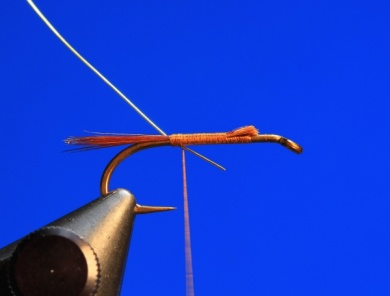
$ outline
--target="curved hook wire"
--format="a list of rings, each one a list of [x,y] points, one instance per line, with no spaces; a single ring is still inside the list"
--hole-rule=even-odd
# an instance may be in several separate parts
[[[171,141],[167,140],[166,141],[156,142],[150,142],[134,144],[126,148],[117,154],[109,163],[106,167],[101,178],[100,187],[101,195],[107,195],[109,192],[109,185],[112,174],[118,165],[125,159],[133,154],[137,152],[145,149],[164,146],[169,146]]]
[[[135,153],[142,150],[152,148],[164,146],[174,146],[170,139],[165,139],[157,142],[146,142],[134,144],[126,148],[117,154],[109,163],[106,167],[103,173],[100,184],[100,190],[102,195],[105,195],[109,193],[109,185],[112,174],[118,165],[125,159]],[[260,143],[269,142],[278,143],[290,150],[298,154],[300,154],[303,150],[301,146],[293,141],[286,138],[278,135],[266,134],[259,134],[261,135],[256,135],[251,138],[249,143]],[[210,142],[204,144],[235,144],[228,142],[221,142],[219,141],[214,143]],[[203,145],[200,142],[195,145]]]

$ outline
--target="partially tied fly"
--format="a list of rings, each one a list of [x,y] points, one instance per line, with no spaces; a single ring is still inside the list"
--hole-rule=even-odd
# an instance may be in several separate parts
[[[183,151],[188,149],[186,145],[230,144],[268,143],[277,143],[298,154],[302,153],[302,147],[298,144],[282,136],[271,134],[259,134],[258,130],[253,126],[245,126],[229,132],[184,134],[174,134],[169,136],[153,135],[137,135],[115,134],[97,134],[89,136],[75,137],[70,137],[65,140],[66,144],[79,145],[81,147],[70,150],[75,151],[81,151],[125,145],[130,145],[115,156],[106,167],[101,178],[100,189],[102,195],[109,193],[109,183],[113,172],[122,161],[131,155],[141,150],[151,148],[165,146],[174,146],[181,147]],[[198,156],[215,165],[215,163],[211,161],[199,154],[195,153]],[[183,165],[184,167],[184,153],[183,155]],[[186,169],[183,167],[183,174]],[[218,167],[223,169],[219,164]]]
[[[188,151],[200,157],[210,163],[218,167],[224,169],[221,166],[186,146],[193,145],[224,144],[274,143],[277,143],[298,154],[302,152],[302,147],[296,143],[282,136],[273,134],[260,134],[258,130],[253,126],[247,126],[236,129],[232,131],[212,133],[178,134],[173,134],[169,136],[148,117],[127,97],[81,55],[77,52],[53,26],[33,2],[33,0],[26,0],[31,7],[48,27],[74,55],[78,57],[85,65],[101,79],[157,131],[161,135],[148,135],[114,134],[96,133],[92,135],[76,137],[69,137],[64,141],[68,144],[80,146],[71,151],[81,151],[125,145],[130,145],[117,154],[109,163],[103,172],[100,184],[100,191],[103,196],[109,194],[109,182],[112,174],[116,167],[125,159],[131,155],[141,150],[151,148],[165,146],[174,146],[182,148],[183,183],[185,234],[186,279],[186,296],[194,296],[190,233],[186,179],[185,156],[184,151]],[[173,209],[169,207],[153,207],[141,206],[137,204],[136,213],[147,213]]]
[[[74,150],[84,150],[104,148],[116,146],[136,144],[139,143],[162,143],[169,142],[171,146],[184,147],[190,145],[224,144],[240,144],[260,142],[273,142],[278,143],[297,153],[301,153],[302,149],[299,145],[292,141],[279,135],[267,134],[259,134],[258,130],[253,126],[245,126],[229,132],[205,133],[183,134],[173,134],[169,136],[159,135],[142,135],[120,134],[97,134],[89,136],[73,137],[68,137],[64,143],[82,146],[78,148]]]

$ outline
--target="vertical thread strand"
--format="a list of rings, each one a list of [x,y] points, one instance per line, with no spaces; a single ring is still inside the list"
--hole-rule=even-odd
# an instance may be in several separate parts
[[[186,276],[186,296],[194,296],[193,272],[192,263],[191,241],[190,236],[189,208],[188,203],[188,196],[187,187],[186,172],[185,151],[186,150],[182,149],[182,158],[183,180],[183,188],[184,210],[184,224],[185,230],[184,228],[185,236],[185,254]]]

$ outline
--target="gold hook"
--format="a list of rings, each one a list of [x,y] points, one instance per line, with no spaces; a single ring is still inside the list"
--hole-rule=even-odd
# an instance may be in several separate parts
[[[112,174],[118,165],[125,159],[135,153],[142,150],[152,148],[164,146],[178,146],[177,141],[175,144],[172,139],[166,138],[168,139],[162,139],[158,141],[137,143],[126,148],[117,154],[109,163],[106,167],[103,173],[100,184],[100,190],[102,195],[105,195],[109,193],[109,185]],[[300,145],[282,136],[270,134],[257,134],[249,137],[250,139],[244,143],[278,143],[290,150],[298,154],[300,154],[303,150]],[[208,134],[212,136],[202,143],[203,140],[193,139],[190,140],[193,145],[212,144],[233,144],[239,142],[232,141],[228,136],[225,141],[220,137],[216,137],[213,140],[213,134]],[[146,213],[171,210],[175,208],[169,207],[152,207],[137,205],[136,209],[136,213]],[[193,135],[185,135],[178,135],[187,138],[193,137]]]

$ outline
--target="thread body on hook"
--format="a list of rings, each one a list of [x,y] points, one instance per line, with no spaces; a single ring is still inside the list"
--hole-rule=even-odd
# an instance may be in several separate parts
[[[300,145],[282,136],[270,134],[259,134],[257,129],[252,126],[247,126],[224,133],[211,133],[189,134],[175,134],[171,136],[145,135],[98,135],[82,137],[70,137],[65,140],[66,144],[80,145],[84,147],[77,149],[82,150],[104,148],[122,145],[131,145],[120,152],[110,161],[103,173],[100,186],[101,194],[104,195],[109,193],[109,183],[113,172],[122,161],[131,155],[141,150],[164,146],[177,146],[182,147],[186,145],[231,144],[268,143],[277,143],[298,154],[304,151]]]

